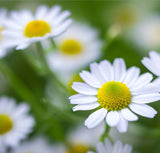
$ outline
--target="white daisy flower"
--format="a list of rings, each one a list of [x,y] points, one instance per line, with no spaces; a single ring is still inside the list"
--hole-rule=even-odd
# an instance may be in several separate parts
[[[134,121],[138,120],[137,114],[148,118],[152,118],[158,113],[154,109],[145,103],[149,103],[160,100],[160,96],[159,92],[160,90],[160,86],[152,85],[151,81],[153,77],[150,73],[146,73],[140,76],[140,69],[136,67],[132,67],[127,70],[124,60],[120,58],[114,59],[113,65],[107,60],[102,61],[98,64],[99,63],[92,63],[90,66],[91,72],[83,71],[80,74],[81,78],[85,81],[85,83],[79,82],[73,82],[72,88],[79,94],[74,95],[69,98],[71,104],[77,104],[77,106],[73,107],[73,111],[84,110],[91,110],[96,108],[97,110],[94,112],[86,119],[85,124],[88,128],[93,128],[98,125],[105,119],[107,124],[112,127],[116,126],[120,132],[126,132],[128,127],[128,121]]]
[[[121,141],[116,141],[112,147],[112,145],[110,141],[108,141],[110,140],[106,138],[104,142],[105,143],[100,142],[98,143],[96,149],[97,153],[131,153],[132,149],[132,146],[128,144],[125,144],[124,147]],[[88,151],[90,152],[86,152],[89,153],[95,153],[91,151]]]
[[[102,41],[98,40],[98,32],[87,25],[81,23],[76,23],[70,27],[69,30],[59,37],[58,37],[55,39],[54,40],[57,46],[57,50],[55,51],[54,51],[48,55],[48,61],[50,65],[50,67],[54,70],[65,73],[69,72],[69,73],[74,71],[85,66],[91,62],[99,58],[101,49],[101,42]],[[85,33],[85,37],[84,35]]]
[[[131,35],[131,36],[133,40],[137,45],[137,46],[141,47],[145,49],[156,49],[160,47],[160,17],[158,16],[153,16],[146,18],[143,20],[138,24],[137,25],[132,31],[133,31]]]
[[[12,149],[12,153],[57,153],[55,150],[56,148],[52,145],[43,137],[39,137],[32,139],[33,140],[23,142],[21,145],[13,150]],[[58,151],[58,153],[59,153],[61,152]]]
[[[6,23],[6,29],[2,32],[3,36],[9,37],[13,40],[18,40],[16,46],[17,44],[17,49],[24,49],[34,42],[41,41],[50,37],[54,37],[59,35],[65,31],[68,28],[72,21],[73,20],[67,18],[70,14],[70,12],[68,11],[60,12],[61,8],[60,6],[55,6],[50,9],[45,6],[40,6],[36,11],[34,16],[29,10],[23,10],[19,12],[11,12],[11,16],[9,20]]]
[[[32,130],[34,123],[34,119],[28,113],[29,109],[28,105],[24,104],[20,104],[16,106],[16,104],[14,100],[6,97],[1,97],[0,100],[0,148],[7,147],[16,147],[22,139],[26,138],[27,134],[29,134]]]

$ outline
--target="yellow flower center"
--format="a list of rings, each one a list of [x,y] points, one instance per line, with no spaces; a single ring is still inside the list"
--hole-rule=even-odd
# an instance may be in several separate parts
[[[10,118],[6,115],[4,115],[0,114],[0,135],[2,135],[8,132],[12,129],[13,124]]]
[[[0,39],[2,39],[2,37],[1,33],[4,28],[2,26],[0,29]]]
[[[86,146],[82,145],[75,145],[77,146],[73,146],[67,153],[87,153],[88,152],[88,148]]]
[[[82,52],[82,46],[79,42],[75,40],[69,39],[70,40],[66,40],[63,42],[62,43],[60,48],[61,52],[67,55],[74,55],[78,54]]]
[[[126,107],[130,104],[131,100],[131,93],[129,89],[126,85],[127,84],[124,84],[120,82],[111,81],[109,82],[108,82],[102,85],[102,86],[98,91],[98,96],[97,94],[98,100],[99,104],[100,102],[101,107],[102,107],[108,110],[109,111],[115,111],[115,110],[117,111],[122,109]]]
[[[52,32],[51,31],[51,28],[48,23],[42,20],[34,20],[36,21],[31,21],[27,24],[25,28],[24,33],[25,36],[30,38],[35,37],[42,37],[48,33]]]

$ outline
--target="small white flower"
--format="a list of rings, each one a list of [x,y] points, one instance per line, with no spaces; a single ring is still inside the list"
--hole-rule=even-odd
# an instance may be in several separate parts
[[[48,55],[48,61],[52,69],[55,70],[65,73],[68,72],[72,72],[87,65],[88,64],[92,61],[96,60],[100,56],[101,52],[101,42],[102,41],[98,40],[98,35],[97,31],[96,31],[87,25],[81,23],[74,23],[69,29],[69,30],[59,37],[58,37],[55,39],[54,40],[57,46],[57,50],[55,51],[54,51]]]
[[[150,82],[154,77],[149,73],[147,73],[140,75],[140,69],[136,67],[132,67],[127,70],[124,60],[120,58],[114,59],[113,65],[107,60],[102,61],[98,64],[99,63],[91,63],[90,68],[91,72],[86,71],[82,71],[80,74],[81,78],[85,81],[85,83],[79,82],[73,82],[72,88],[79,94],[74,95],[69,98],[71,104],[77,104],[77,106],[73,107],[73,111],[84,110],[92,110],[96,108],[97,110],[94,112],[86,119],[85,124],[88,128],[93,128],[97,126],[105,119],[107,124],[112,127],[116,126],[120,132],[126,132],[128,127],[128,121],[134,121],[138,120],[138,116],[134,113],[145,117],[152,118],[158,113],[154,109],[145,103],[149,103],[160,100],[160,96],[159,92],[160,90],[160,86],[154,85]]]
[[[133,40],[138,46],[143,48],[146,49],[156,49],[160,47],[160,17],[158,16],[152,16],[150,17],[149,17],[143,20],[132,30],[133,32],[131,36],[132,36]]]
[[[6,23],[6,29],[2,32],[3,36],[10,37],[13,41],[17,41],[17,49],[24,49],[34,42],[41,41],[50,37],[54,37],[59,35],[65,31],[71,23],[72,21],[71,19],[67,19],[70,14],[70,12],[68,11],[60,12],[61,10],[60,6],[55,6],[50,9],[49,9],[45,6],[40,6],[36,11],[35,15],[34,15],[28,10],[23,10],[19,12],[11,12],[11,16],[10,18]]]
[[[55,148],[56,147],[54,147],[50,144],[49,143],[45,138],[41,137],[38,137],[32,140],[23,142],[21,145],[13,150],[12,149],[12,153],[56,153]],[[58,153],[60,153],[59,151]]]
[[[32,128],[34,124],[34,119],[28,113],[29,109],[28,105],[24,104],[20,104],[16,106],[16,104],[14,100],[6,97],[2,97],[1,99],[0,97],[0,148],[7,147],[16,147],[22,139],[26,138],[27,134],[29,134],[32,130]]]
[[[128,144],[125,144],[124,147],[121,141],[116,141],[112,147],[112,145],[110,141],[108,141],[110,140],[106,138],[104,142],[105,143],[100,142],[98,143],[96,149],[97,153],[131,153],[132,149],[132,146]],[[88,151],[90,152],[86,152],[89,153],[95,153],[91,151]]]

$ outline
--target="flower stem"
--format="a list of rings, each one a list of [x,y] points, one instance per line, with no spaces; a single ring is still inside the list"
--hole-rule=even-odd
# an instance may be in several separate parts
[[[104,142],[105,138],[107,138],[111,139],[109,135],[110,129],[111,128],[107,125],[109,124],[105,124],[105,130],[103,134],[101,135],[100,140],[100,141]]]

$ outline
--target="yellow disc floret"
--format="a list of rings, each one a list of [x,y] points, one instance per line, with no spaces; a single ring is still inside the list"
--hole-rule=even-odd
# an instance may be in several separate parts
[[[109,111],[115,111],[115,110],[117,111],[122,109],[128,106],[129,103],[130,105],[131,99],[131,93],[129,89],[126,85],[127,84],[120,83],[122,82],[109,81],[111,82],[108,82],[102,85],[102,86],[98,91],[98,96],[97,94],[98,100],[99,104],[100,102],[101,107],[102,107],[108,110]]]
[[[34,37],[42,37],[48,33],[52,32],[51,31],[51,28],[48,23],[42,20],[33,20],[35,21],[30,21],[26,26],[24,31],[24,35],[27,37],[31,38]]]
[[[82,46],[79,42],[75,40],[70,39],[68,40],[63,41],[60,47],[61,52],[67,55],[74,55],[78,54],[82,52]]]
[[[4,30],[4,28],[0,28],[0,39],[2,39],[2,35],[1,34],[2,30]]]
[[[0,114],[0,135],[2,135],[8,132],[12,129],[13,124],[10,118],[6,115],[4,115]]]
[[[76,145],[72,147],[71,148],[67,153],[87,153],[88,151],[88,147],[87,147],[83,145]]]

